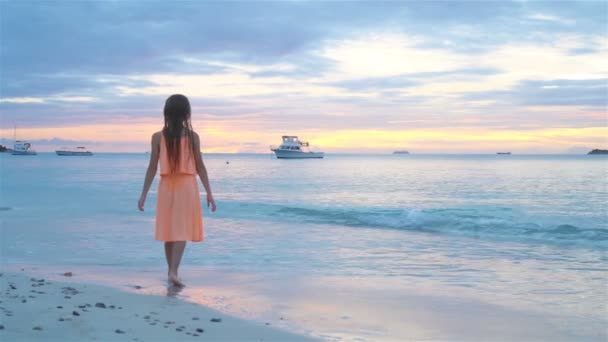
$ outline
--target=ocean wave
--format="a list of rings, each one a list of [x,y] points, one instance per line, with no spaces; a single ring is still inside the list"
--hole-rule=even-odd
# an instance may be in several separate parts
[[[598,227],[585,227],[564,223],[544,222],[539,218],[535,220],[511,208],[495,207],[467,208],[356,208],[324,207],[314,208],[272,204],[236,203],[232,202],[226,209],[230,216],[244,218],[255,218],[314,224],[331,224],[352,227],[360,227],[403,230],[433,233],[454,234],[471,237],[503,239],[537,243],[578,245],[588,247],[608,247],[608,227],[598,221]]]

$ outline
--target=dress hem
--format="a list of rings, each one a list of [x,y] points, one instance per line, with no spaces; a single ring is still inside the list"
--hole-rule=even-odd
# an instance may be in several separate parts
[[[166,240],[155,238],[156,241],[167,242],[200,242],[204,241],[204,239],[196,240],[189,239],[181,240]]]

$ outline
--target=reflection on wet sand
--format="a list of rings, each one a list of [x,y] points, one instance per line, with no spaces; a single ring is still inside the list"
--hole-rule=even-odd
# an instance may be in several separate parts
[[[176,297],[184,288],[184,286],[179,286],[172,284],[168,284],[167,287],[167,297]]]
[[[263,323],[270,326],[329,340],[354,340],[360,338],[377,341],[407,340],[444,340],[448,339],[473,340],[501,339],[512,340],[600,340],[597,333],[604,326],[602,320],[588,317],[576,317],[530,309],[529,306],[542,299],[541,295],[528,296],[530,303],[521,303],[507,296],[507,291],[499,298],[492,291],[494,301],[479,297],[480,291],[466,287],[455,287],[424,278],[414,279],[359,277],[324,276],[309,274],[292,274],[288,277],[281,274],[233,272],[197,267],[185,267],[184,274],[188,276],[188,287],[167,286],[157,269],[140,270],[100,267],[81,269],[70,268],[77,276],[70,280],[77,282],[92,282],[118,288],[124,291],[170,298],[166,304],[172,306],[184,301],[203,305],[226,314]],[[123,284],[127,272],[133,285]],[[60,270],[53,272],[58,276],[49,278],[62,278]],[[569,326],[559,324],[568,318]],[[579,325],[579,329],[572,329],[570,325]],[[494,270],[503,269],[495,265]]]

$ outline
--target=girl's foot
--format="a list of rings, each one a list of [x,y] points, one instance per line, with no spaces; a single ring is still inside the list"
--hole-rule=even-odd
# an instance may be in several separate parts
[[[168,276],[168,280],[171,285],[180,287],[184,287],[185,285],[177,276],[176,274],[169,274]]]

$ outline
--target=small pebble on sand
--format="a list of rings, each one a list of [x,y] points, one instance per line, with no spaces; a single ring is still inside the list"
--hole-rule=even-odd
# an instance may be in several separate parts
[[[80,316],[80,315],[77,311],[73,311],[72,314],[75,316]]]
[[[62,289],[62,293],[65,295],[75,295],[79,293],[80,292],[76,289],[72,287],[63,287]]]
[[[201,333],[205,332],[203,331],[205,330],[201,328],[197,328],[196,331],[196,332]]]
[[[95,307],[100,308],[106,308],[105,304],[100,302],[99,302],[95,304]]]
[[[199,317],[193,317],[192,320],[199,320]]]
[[[38,326],[36,326],[31,329],[33,330],[37,330],[38,331],[43,330],[42,327]]]
[[[66,272],[62,274],[64,275],[62,276],[70,277],[74,274],[71,272]]]
[[[217,323],[218,323],[222,321],[222,319],[220,318],[213,318],[209,320],[212,322]]]
[[[124,334],[125,332],[119,329],[117,329],[116,328],[115,333],[120,334]]]

